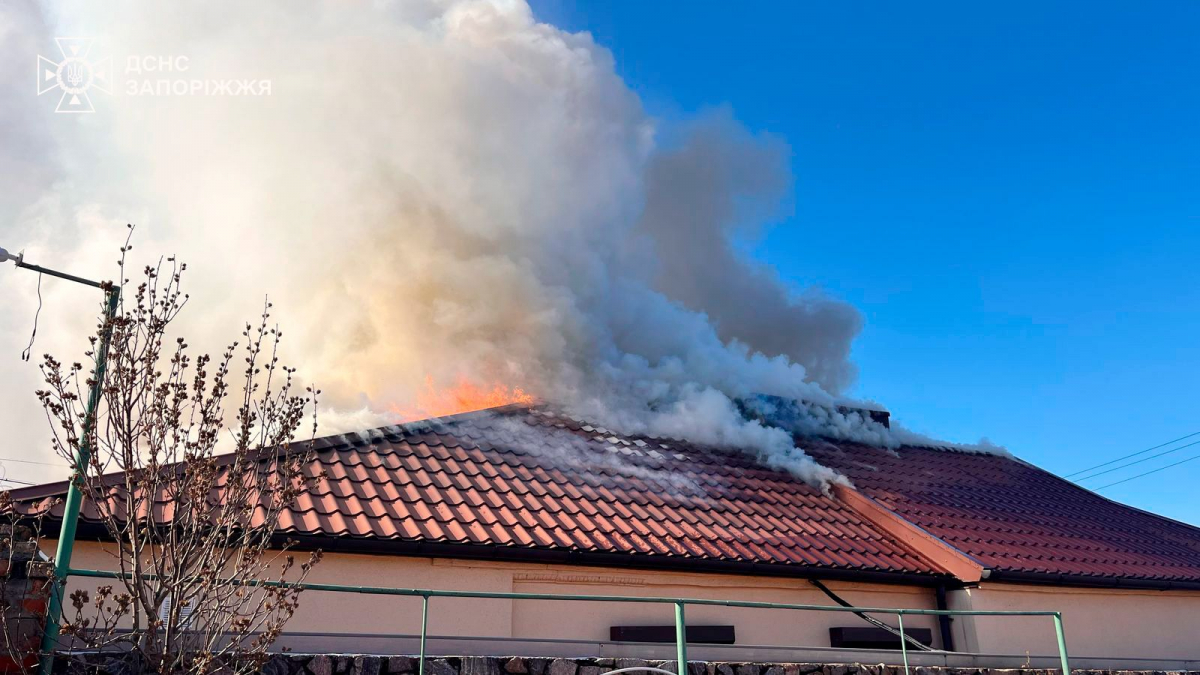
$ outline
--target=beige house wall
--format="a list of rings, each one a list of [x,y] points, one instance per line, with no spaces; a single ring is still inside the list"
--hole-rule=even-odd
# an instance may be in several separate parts
[[[950,609],[1001,610],[1056,610],[1062,612],[1068,651],[1075,656],[1105,658],[1200,659],[1200,592],[1073,588],[985,582],[978,587],[951,592],[948,598]],[[958,649],[986,653],[1021,654],[1052,654],[1058,650],[1052,620],[1044,617],[1015,620],[1002,617],[975,617],[973,621],[955,620],[952,629]]]
[[[311,582],[429,589],[568,594],[653,596],[832,605],[828,597],[801,579],[673,572],[336,553],[326,555],[310,577]],[[1055,610],[1063,612],[1068,646],[1073,656],[1111,658],[1200,659],[1200,592],[1084,589],[984,582],[978,587],[948,593],[951,609],[1002,610]],[[671,605],[544,601],[433,598],[430,602],[429,629],[430,635],[606,641],[613,625],[671,625],[674,619]],[[306,591],[287,632],[346,635],[413,635],[420,632],[420,598]],[[734,624],[738,645],[829,647],[829,627],[866,625],[852,614],[692,606],[687,609],[688,624]],[[1057,653],[1053,625],[1049,617],[954,617],[952,624],[957,650],[991,654],[1048,655]],[[830,588],[856,606],[935,608],[932,589],[894,585],[828,582]],[[97,543],[80,542],[75,549],[75,567],[112,569],[112,558]],[[906,617],[906,626],[928,627],[941,647],[934,617]],[[71,588],[95,587],[96,580],[74,579]],[[881,617],[894,624],[895,616]]]
[[[315,583],[431,589],[590,595],[655,596],[823,605],[834,603],[805,580],[718,574],[695,574],[572,566],[328,553],[308,579]],[[674,623],[673,605],[554,601],[436,598],[430,599],[429,632],[433,635],[608,641],[611,625],[670,625]],[[297,614],[288,625],[289,632],[410,635],[420,633],[420,598],[305,591]],[[693,606],[685,610],[688,624],[733,624],[738,644],[755,645],[829,647],[829,627],[866,625],[853,614]],[[935,608],[932,589],[894,585],[830,582],[825,584],[852,604],[868,606]],[[109,569],[113,558],[96,543],[78,542],[72,564],[79,568]],[[906,626],[930,628],[939,647],[936,623],[931,617],[908,617]],[[97,579],[73,579],[71,588],[96,587]]]

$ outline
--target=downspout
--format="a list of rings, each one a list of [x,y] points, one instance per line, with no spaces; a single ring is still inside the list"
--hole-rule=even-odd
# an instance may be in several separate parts
[[[943,614],[938,616],[938,621],[940,632],[943,651],[951,652],[955,651],[953,636],[951,628],[951,616]],[[946,585],[942,584],[938,584],[935,589],[936,609],[943,611],[948,610]]]

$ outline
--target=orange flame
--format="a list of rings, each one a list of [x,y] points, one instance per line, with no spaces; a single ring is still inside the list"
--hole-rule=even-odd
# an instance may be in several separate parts
[[[435,386],[431,377],[426,377],[424,390],[417,396],[416,403],[411,407],[392,406],[391,410],[399,416],[401,421],[408,421],[433,417],[438,417],[512,404],[533,404],[536,398],[519,387],[512,387],[498,383],[488,386],[479,385],[465,378],[460,379],[454,387],[440,389]]]

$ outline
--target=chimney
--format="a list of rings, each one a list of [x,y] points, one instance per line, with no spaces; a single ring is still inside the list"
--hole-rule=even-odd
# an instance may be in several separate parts
[[[860,408],[838,405],[837,409],[841,414],[858,413],[864,417],[868,417],[873,421],[880,424],[886,428],[890,428],[890,412],[886,411]]]

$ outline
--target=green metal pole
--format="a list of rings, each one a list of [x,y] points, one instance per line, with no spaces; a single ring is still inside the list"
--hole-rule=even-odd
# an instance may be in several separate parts
[[[45,631],[42,639],[39,672],[43,675],[51,675],[53,668],[53,654],[59,638],[64,583],[69,573],[79,514],[81,508],[83,483],[91,456],[90,438],[101,396],[107,364],[107,353],[111,336],[111,327],[119,305],[120,287],[112,286],[107,292],[105,319],[96,353],[95,376],[89,392],[82,432],[74,471],[70,479],[57,546],[54,567],[54,577],[49,600]]]
[[[677,654],[677,671],[678,675],[688,675],[687,644],[685,614],[685,603],[681,601],[676,601],[675,606],[676,640]]]
[[[905,637],[903,620],[903,616],[902,612],[897,614],[901,646],[903,664],[906,675],[909,673],[909,666],[907,654],[907,641]]]
[[[429,595],[422,595],[422,608],[421,631],[420,638],[418,675],[424,675],[425,669],[427,628]]]
[[[1068,660],[1068,654],[1065,639],[1063,623],[1061,613],[1056,612],[1053,617],[1056,633],[1061,664],[1063,675],[1070,675],[1071,672]]]

